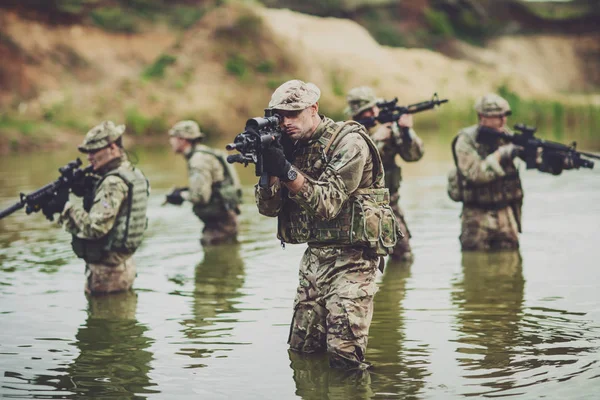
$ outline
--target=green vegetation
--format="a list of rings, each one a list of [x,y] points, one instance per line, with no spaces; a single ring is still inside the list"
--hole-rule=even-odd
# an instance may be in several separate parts
[[[437,36],[444,38],[448,38],[454,36],[454,30],[452,25],[447,15],[443,12],[439,11],[429,8],[424,8],[424,17],[432,33]]]
[[[94,10],[89,14],[94,24],[105,30],[113,32],[134,33],[139,31],[139,29],[135,18],[118,7],[107,7],[105,8],[101,8]]]
[[[164,115],[149,117],[141,113],[136,107],[128,108],[125,114],[125,124],[129,132],[137,136],[157,134],[163,134],[169,129],[166,116]]]
[[[176,62],[176,57],[168,54],[161,54],[158,58],[153,64],[146,68],[142,74],[142,78],[149,80],[154,79],[160,78],[164,77],[165,71],[168,66]]]
[[[232,54],[227,60],[225,66],[227,72],[243,80],[248,74],[248,67],[247,62],[244,56],[239,54]]]
[[[511,127],[518,122],[537,127],[541,137],[564,142],[568,140],[560,136],[563,132],[576,131],[594,136],[598,134],[597,129],[600,124],[600,106],[589,104],[567,104],[552,100],[524,99],[506,86],[501,86],[495,91],[508,100],[513,114],[509,117],[508,124]],[[477,115],[473,109],[474,99],[460,102],[452,102],[451,106],[444,105],[432,112],[421,113],[414,119],[418,122],[417,128],[426,129],[438,129],[442,132],[451,132],[455,134],[460,128],[477,123]]]
[[[30,136],[34,132],[36,124],[34,121],[26,120],[21,119],[16,117],[5,114],[0,114],[0,131],[16,131],[26,136]]]

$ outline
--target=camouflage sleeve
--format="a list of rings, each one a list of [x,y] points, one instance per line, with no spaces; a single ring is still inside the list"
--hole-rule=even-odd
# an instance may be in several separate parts
[[[270,217],[274,217],[277,216],[281,208],[282,203],[281,192],[281,186],[278,179],[272,186],[266,189],[260,188],[257,183],[255,187],[255,200],[260,214]]]
[[[294,195],[290,195],[290,199],[296,202],[310,213],[326,220],[330,220],[336,217],[351,194],[358,189],[369,161],[371,164],[370,150],[364,139],[357,133],[348,133],[342,138],[332,154],[332,158],[326,169],[316,181],[307,177],[299,192]]]
[[[394,128],[392,130],[392,139],[396,147],[396,151],[404,161],[418,161],[423,157],[424,151],[424,147],[422,139],[417,135],[413,128],[409,128],[407,133],[403,133],[400,129],[397,124],[393,124]],[[408,133],[409,138],[405,138]]]
[[[475,183],[486,183],[504,176],[505,172],[496,157],[494,152],[482,160],[471,138],[464,134],[459,134],[455,147],[456,154],[458,162],[458,168],[463,176],[469,181]]]
[[[212,192],[212,187],[213,181],[218,181],[223,179],[216,179],[217,174],[223,176],[222,166],[216,157],[212,155],[204,153],[195,153],[189,161],[189,188],[187,200],[195,204],[199,204],[203,205],[209,202]]]
[[[128,194],[128,187],[122,179],[116,176],[108,176],[100,185],[95,194],[94,201],[89,213],[84,210],[81,206],[68,203],[60,217],[58,222],[62,224],[66,231],[82,239],[98,239],[108,234],[113,227],[116,218],[122,203]]]

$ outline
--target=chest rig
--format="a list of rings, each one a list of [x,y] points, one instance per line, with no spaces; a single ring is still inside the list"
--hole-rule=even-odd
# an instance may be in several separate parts
[[[278,238],[287,243],[308,243],[315,246],[324,245],[361,246],[371,248],[377,254],[382,255],[389,254],[396,242],[398,235],[397,222],[389,205],[389,191],[384,186],[384,174],[380,156],[373,142],[362,129],[356,129],[357,122],[349,121],[342,123],[337,123],[327,119],[325,129],[320,137],[294,149],[293,158],[293,165],[311,179],[316,180],[320,178],[335,155],[336,146],[345,135],[351,132],[359,133],[369,146],[373,164],[373,173],[372,180],[368,187],[360,188],[351,194],[335,218],[326,220],[314,214],[312,210],[305,209],[288,197],[285,187],[282,193],[283,201],[282,208],[278,216]]]

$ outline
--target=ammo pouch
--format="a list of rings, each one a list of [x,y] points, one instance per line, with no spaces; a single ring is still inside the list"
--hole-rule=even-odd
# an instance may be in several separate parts
[[[82,259],[88,263],[99,263],[106,258],[110,245],[107,236],[97,240],[91,240],[83,239],[73,236],[71,244],[73,250],[77,257]]]
[[[389,192],[387,188],[381,188],[379,189],[359,189],[353,194],[351,208],[351,223],[350,244],[364,246],[368,248],[378,255],[385,256],[392,253],[398,239],[404,237],[404,234],[400,231],[398,222],[389,204]]]

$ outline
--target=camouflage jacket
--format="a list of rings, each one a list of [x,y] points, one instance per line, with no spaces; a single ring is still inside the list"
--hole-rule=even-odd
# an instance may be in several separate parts
[[[386,176],[385,183],[387,188],[390,190],[390,194],[393,195],[399,190],[402,178],[401,173],[401,168],[397,161],[397,154],[405,161],[411,162],[420,160],[423,156],[424,152],[424,145],[421,139],[411,127],[408,132],[411,140],[407,141],[400,129],[397,123],[388,123],[386,124],[378,124],[369,129],[369,133],[376,145],[380,153]],[[381,140],[372,137],[379,129],[391,131],[389,139]]]
[[[195,205],[205,205],[209,203],[212,193],[212,188],[214,183],[223,181],[225,178],[223,167],[219,161],[214,155],[207,153],[214,151],[204,145],[195,145],[188,150],[185,154],[187,160],[189,181],[189,195],[188,200]]]
[[[506,160],[502,164],[498,161],[493,149],[486,145],[477,142],[477,132],[478,124],[462,129],[459,133],[454,147],[457,159],[457,166],[461,174],[468,182],[476,184],[485,184],[504,177],[509,173],[516,173],[517,169],[513,162]]]
[[[107,235],[113,227],[120,210],[123,202],[127,197],[129,190],[128,186],[122,179],[117,176],[109,176],[103,180],[95,192],[93,204],[88,214],[82,206],[73,204],[70,202],[67,203],[59,219],[59,223],[62,224],[66,231],[79,238],[91,240],[99,239]],[[120,161],[122,166],[131,167],[131,165],[124,156]],[[102,175],[115,168],[108,166]],[[115,166],[118,167],[120,163]]]
[[[322,219],[329,220],[336,217],[351,194],[360,188],[369,188],[373,183],[373,159],[368,145],[358,133],[350,133],[343,136],[335,147],[331,155],[331,161],[325,171],[316,179],[312,178],[305,172],[305,183],[298,193],[289,195],[290,199],[306,209],[312,214],[318,216]],[[273,217],[277,216],[282,206],[281,186],[278,181],[268,189],[262,189],[257,184],[255,193],[258,209],[261,214]],[[316,141],[325,131],[327,125],[334,122],[325,117],[314,132],[309,142]],[[299,171],[306,172],[307,167],[295,165]]]

